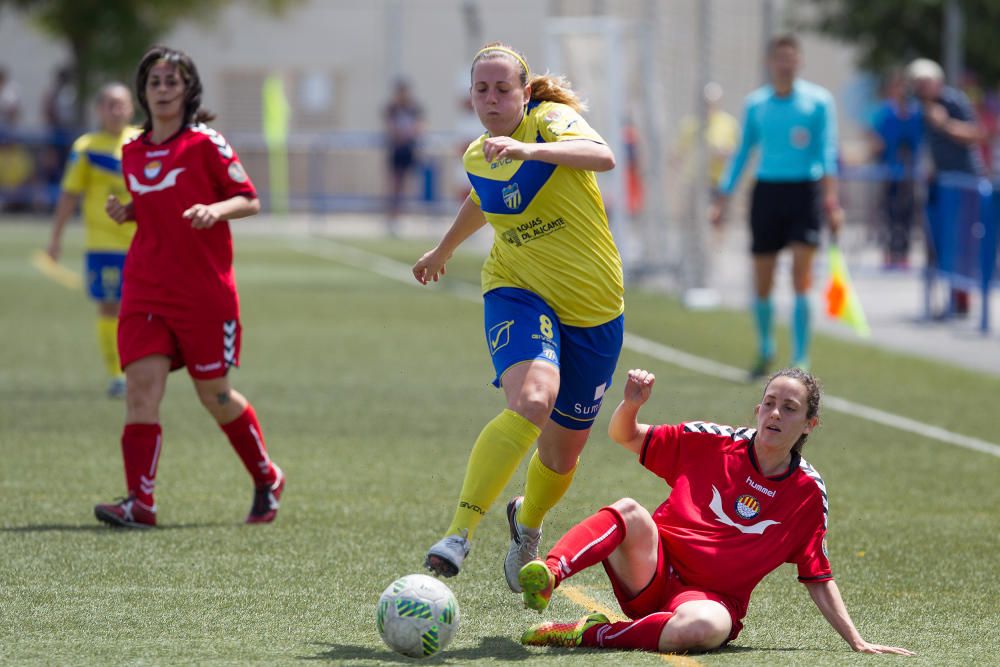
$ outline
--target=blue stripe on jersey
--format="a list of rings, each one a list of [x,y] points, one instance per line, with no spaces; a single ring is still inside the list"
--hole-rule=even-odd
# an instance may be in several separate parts
[[[92,151],[87,151],[87,156],[90,163],[99,168],[116,173],[121,173],[121,160],[109,155]]]
[[[555,171],[557,165],[533,160],[525,161],[509,180],[495,180],[468,173],[469,180],[480,199],[480,207],[483,212],[498,214],[518,214],[524,211]],[[545,143],[542,137],[539,133],[535,143]]]

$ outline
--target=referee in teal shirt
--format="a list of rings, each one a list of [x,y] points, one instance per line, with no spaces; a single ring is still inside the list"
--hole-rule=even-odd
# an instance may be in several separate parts
[[[767,375],[775,356],[771,294],[778,251],[788,246],[793,254],[793,282],[795,297],[792,319],[792,366],[809,369],[809,344],[811,339],[809,290],[812,282],[812,263],[818,245],[824,212],[835,235],[844,222],[837,192],[837,130],[835,108],[832,96],[826,89],[796,77],[802,60],[799,40],[791,34],[774,38],[768,45],[767,60],[771,83],[752,92],[746,97],[741,143],[722,178],[719,195],[710,210],[711,223],[717,224],[752,150],[759,145],[760,156],[752,198],[750,216],[755,296],[752,308],[759,342],[757,359],[750,372],[752,380]]]

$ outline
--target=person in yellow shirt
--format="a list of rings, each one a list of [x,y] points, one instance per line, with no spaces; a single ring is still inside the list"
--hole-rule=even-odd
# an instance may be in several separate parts
[[[704,131],[704,139],[707,150],[707,176],[710,199],[716,197],[723,173],[729,159],[735,151],[739,137],[739,126],[735,117],[721,109],[719,105],[723,95],[723,89],[718,83],[710,82],[704,86],[703,95],[707,112],[707,122]],[[675,146],[674,161],[679,166],[686,193],[684,214],[691,220],[695,219],[694,203],[696,198],[691,186],[696,182],[698,130],[700,123],[696,116],[687,116],[682,119]]]
[[[525,58],[507,45],[492,42],[473,57],[471,96],[476,113],[487,131],[466,150],[463,161],[472,189],[442,240],[414,264],[413,275],[423,284],[440,279],[456,247],[488,222],[494,229],[494,244],[482,270],[486,339],[496,373],[494,384],[505,393],[506,409],[486,425],[473,446],[457,509],[444,537],[428,550],[425,567],[442,576],[454,576],[461,568],[477,526],[537,439],[538,447],[528,465],[524,495],[513,498],[506,508],[512,539],[504,568],[509,587],[519,593],[518,570],[537,555],[543,518],[567,490],[617,364],[623,336],[624,290],[620,257],[611,234],[595,172],[611,170],[616,160],[607,144],[580,115],[583,106],[564,78],[548,75],[531,77]]]
[[[124,395],[125,383],[117,354],[117,322],[122,283],[121,277],[126,253],[135,232],[135,223],[117,224],[105,213],[105,201],[112,195],[124,202],[130,201],[121,171],[122,144],[140,132],[129,125],[135,111],[130,90],[123,84],[113,83],[104,86],[98,94],[96,106],[100,130],[82,135],[74,142],[62,183],[61,193],[56,206],[48,254],[54,261],[60,257],[62,235],[66,224],[82,201],[82,214],[85,230],[85,276],[88,293],[97,303],[98,315],[97,327],[99,346],[110,378],[107,391],[108,395],[116,398]]]

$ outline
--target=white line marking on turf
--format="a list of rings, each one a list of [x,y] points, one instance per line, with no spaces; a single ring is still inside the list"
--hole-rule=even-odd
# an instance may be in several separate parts
[[[824,394],[822,403],[829,409],[917,435],[1000,458],[1000,445],[867,406],[834,395]],[[325,245],[297,241],[288,243],[290,248],[304,254],[340,262],[417,287],[422,287],[414,280],[410,267],[390,258],[329,240]],[[721,379],[742,384],[746,379],[746,371],[684,352],[626,331],[624,338],[624,347],[683,368]],[[442,284],[444,291],[468,301],[481,302],[482,297],[479,289],[458,280]]]
[[[834,395],[824,394],[822,400],[824,407],[856,417],[861,417],[870,421],[949,444],[1000,457],[1000,446],[980,439],[952,432],[942,428],[857,403]],[[684,368],[723,379],[743,383],[746,378],[746,372],[736,368],[689,354],[631,333],[626,333],[624,344],[630,349]]]

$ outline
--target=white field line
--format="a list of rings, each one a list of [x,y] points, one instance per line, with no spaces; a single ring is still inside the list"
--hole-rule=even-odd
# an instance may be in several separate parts
[[[913,434],[1000,458],[1000,445],[867,406],[833,395],[823,394],[823,406],[829,409]],[[318,243],[315,238],[309,242],[301,241],[289,242],[289,248],[304,254],[339,262],[417,287],[423,287],[415,281],[408,265],[378,254],[333,242]],[[627,332],[624,338],[624,347],[685,369],[733,382],[745,383],[746,371],[681,351],[658,342]],[[446,278],[442,286],[448,293],[468,301],[479,303],[482,299],[480,290],[476,287]]]

